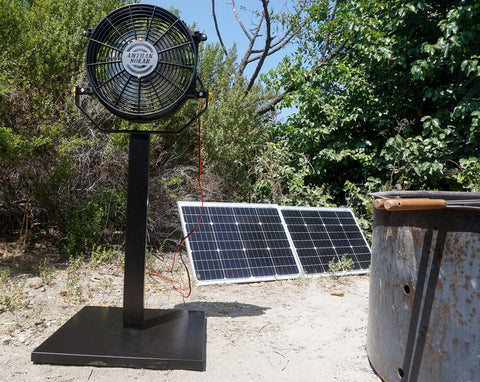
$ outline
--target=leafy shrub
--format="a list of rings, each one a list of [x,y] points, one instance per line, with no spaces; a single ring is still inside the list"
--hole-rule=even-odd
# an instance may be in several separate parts
[[[308,184],[308,179],[314,171],[306,156],[292,151],[280,144],[267,143],[262,153],[256,159],[254,171],[255,181],[252,188],[253,194],[253,198],[255,201],[276,203],[281,205],[310,206],[331,206],[330,199],[332,198],[325,192],[324,188],[316,185]]]
[[[103,207],[94,201],[88,201],[85,205],[75,206],[66,211],[64,226],[65,240],[63,247],[63,253],[69,256],[87,252],[95,245],[103,230],[104,212]]]
[[[118,192],[112,189],[108,189],[103,192],[88,199],[84,202],[78,205],[68,208],[66,212],[63,227],[63,240],[62,251],[66,256],[77,255],[81,253],[86,254],[95,249],[100,249],[99,245],[100,239],[105,239],[102,241],[112,243],[112,241],[107,240],[102,236],[108,232],[122,230],[125,223],[126,207],[126,192],[122,190]]]
[[[346,256],[347,255],[343,255],[340,259],[332,259],[329,263],[329,270],[330,274],[333,278],[338,277],[339,273],[344,272],[348,272],[354,269],[354,262],[351,258]]]
[[[11,275],[11,272],[9,268],[0,268],[0,314],[6,311],[14,312],[16,310],[23,307],[27,304],[25,297],[24,289],[26,284],[26,279],[22,279],[18,277]]]
[[[460,165],[462,170],[457,176],[458,181],[466,190],[470,191],[479,192],[480,190],[480,160],[477,158],[465,158],[460,161]]]

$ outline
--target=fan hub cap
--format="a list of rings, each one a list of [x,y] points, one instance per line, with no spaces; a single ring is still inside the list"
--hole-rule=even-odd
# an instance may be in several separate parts
[[[150,75],[156,68],[158,63],[158,54],[154,46],[146,40],[138,39],[139,40],[134,40],[129,43],[124,50],[122,56],[122,63],[126,71],[131,75],[139,78]]]

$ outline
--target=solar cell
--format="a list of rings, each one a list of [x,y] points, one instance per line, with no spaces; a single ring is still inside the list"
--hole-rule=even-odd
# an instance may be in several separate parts
[[[370,250],[351,210],[346,208],[285,207],[261,204],[205,203],[201,222],[195,232],[186,241],[188,251],[194,274],[200,284],[263,281],[298,277],[302,273],[309,275],[329,274],[329,261],[340,260],[344,255],[352,259],[354,264],[353,273],[365,273],[370,263]],[[200,216],[201,202],[178,202],[184,234],[189,233],[197,224]]]
[[[205,203],[201,223],[195,232],[187,241],[187,247],[192,265],[193,271],[199,283],[204,284],[235,282],[245,282],[291,278],[297,278],[300,273],[300,268],[276,206],[269,205],[237,204]],[[201,203],[193,202],[179,202],[179,208],[184,232],[189,233],[197,224],[200,215]]]
[[[332,260],[339,261],[344,256],[353,260],[354,265],[352,273],[365,273],[370,264],[370,250],[351,210],[346,208],[323,208],[301,207],[279,207],[289,233],[304,271],[308,275],[329,273],[329,264]]]

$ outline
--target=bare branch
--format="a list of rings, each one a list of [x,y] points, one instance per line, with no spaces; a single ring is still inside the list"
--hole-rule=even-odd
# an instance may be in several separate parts
[[[212,14],[214,21],[215,26],[217,35],[221,46],[224,52],[226,57],[228,57],[228,53],[226,48],[223,42],[219,28],[216,15],[215,8],[215,0],[212,0]]]
[[[232,9],[237,20],[242,29],[249,40],[251,41],[253,37],[251,36],[245,27],[240,18],[236,9],[235,2],[236,1],[232,0],[231,5],[232,5]]]
[[[271,45],[271,48],[274,48],[270,49],[267,55],[269,56],[275,53],[280,50],[286,45],[290,42],[294,35],[292,34],[280,44],[279,43],[279,42],[276,43]],[[247,62],[247,64],[255,61],[260,59],[262,55],[259,55],[249,59]],[[254,50],[256,51],[252,51],[252,53],[261,53],[264,51],[262,50]]]
[[[275,36],[272,37],[272,42],[270,47],[271,49],[269,53],[269,55],[279,50],[289,43],[295,36],[295,34],[289,29],[285,34],[274,43],[273,44],[273,40],[277,37]],[[258,54],[263,52],[263,49],[259,49],[255,50],[252,50],[252,54]],[[273,52],[272,49],[276,49]]]
[[[290,42],[293,37],[295,37],[295,34],[290,28],[285,34],[274,43],[271,46],[271,48],[275,48],[279,46],[279,44],[282,48],[284,46],[289,42]]]
[[[263,10],[263,14],[265,19],[266,25],[266,30],[265,45],[254,72],[250,79],[249,83],[247,86],[245,93],[248,93],[252,88],[260,72],[265,60],[269,53],[272,39],[271,32],[271,22],[270,15],[268,9],[268,0],[262,0]]]
[[[300,86],[289,85],[284,91],[273,98],[270,101],[256,109],[255,114],[258,115],[262,115],[274,109],[277,104],[283,100],[288,93],[299,90]],[[318,72],[322,67],[329,65],[332,59],[341,53],[343,49],[347,44],[348,40],[344,40],[334,49],[331,52],[328,57],[318,61],[314,67],[312,68],[311,75],[306,78],[306,83],[310,80],[314,73]]]
[[[246,93],[250,91],[258,77],[264,64],[266,57],[275,54],[283,48],[296,36],[298,31],[306,21],[300,23],[295,26],[290,26],[286,32],[285,30],[280,38],[272,35],[275,20],[272,17],[268,10],[269,0],[261,0],[261,5],[263,9],[260,17],[255,22],[252,28],[248,30],[243,23],[237,10],[236,5],[234,0],[224,0],[224,3],[231,6],[237,21],[240,26],[249,40],[249,44],[240,61],[236,70],[234,83],[237,83],[239,79],[243,76],[247,66],[252,63],[256,62],[256,67],[254,73],[247,86]],[[261,36],[263,47],[254,49]],[[266,21],[266,25],[263,29],[263,21]]]
[[[270,111],[274,110],[276,105],[284,99],[287,94],[295,90],[295,88],[293,87],[288,87],[284,92],[280,93],[273,98],[267,103],[259,107],[255,110],[255,115],[263,115]]]
[[[306,79],[307,83],[315,73],[316,73],[322,68],[330,64],[333,58],[340,54],[346,46],[348,39],[346,39],[339,43],[332,51],[328,52],[328,48],[330,44],[331,34],[331,30],[325,35],[324,46],[320,58],[311,70],[311,74]],[[274,109],[276,105],[284,99],[287,94],[293,91],[299,90],[300,85],[292,86],[294,85],[288,85],[284,91],[273,98],[268,102],[258,108],[255,112],[256,115],[262,115]],[[335,18],[339,0],[336,0],[331,13],[328,23],[331,25]],[[255,56],[252,60],[256,58]]]
[[[248,63],[248,60],[252,53],[253,48],[257,38],[259,35],[260,30],[264,20],[264,16],[262,13],[262,15],[256,29],[255,30],[250,40],[250,42],[248,47],[239,65],[239,67],[236,73],[235,84],[242,75]]]

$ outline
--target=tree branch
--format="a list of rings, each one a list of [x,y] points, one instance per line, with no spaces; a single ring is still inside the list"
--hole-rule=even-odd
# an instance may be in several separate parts
[[[280,50],[286,45],[287,45],[294,36],[293,34],[289,36],[288,37],[288,38],[271,45],[272,46],[270,47],[275,49],[270,49],[267,55],[269,56],[275,53]],[[262,55],[259,55],[249,59],[247,62],[247,64],[255,61],[260,59]],[[261,53],[264,51],[262,50],[255,50],[251,52],[254,53]]]
[[[253,37],[251,36],[245,27],[240,18],[236,9],[235,2],[236,1],[232,0],[231,5],[232,5],[232,9],[237,20],[242,29],[249,40],[251,41]]]
[[[301,86],[300,84],[296,85],[297,86],[289,85],[284,91],[273,98],[268,102],[255,110],[255,115],[262,115],[274,109],[276,105],[284,99],[287,94],[296,91],[300,90]],[[326,59],[320,60],[316,63],[316,65],[312,68],[311,73],[306,79],[307,83],[313,76],[316,73],[323,67],[329,65],[332,59],[341,53],[341,52],[346,45],[349,40],[344,40],[330,53]]]
[[[306,79],[306,83],[322,68],[330,64],[333,58],[340,54],[345,47],[349,39],[346,39],[341,42],[328,54],[328,48],[330,44],[331,35],[331,31],[328,31],[325,37],[323,50],[318,61],[311,70],[310,75]],[[262,115],[274,109],[276,105],[284,99],[286,95],[294,91],[298,91],[303,84],[299,84],[293,85],[288,85],[284,91],[273,98],[270,101],[256,109],[255,114],[258,115]],[[335,17],[339,1],[340,0],[336,0],[331,13],[328,23],[331,25]]]
[[[262,0],[263,12],[266,24],[266,30],[265,45],[254,72],[245,91],[246,94],[251,90],[258,76],[266,58],[269,54],[271,44],[272,40],[271,31],[271,22],[270,15],[268,9],[268,4],[269,0]]]
[[[293,86],[289,86],[283,93],[278,94],[267,103],[259,107],[255,110],[255,115],[263,115],[270,111],[274,110],[276,105],[284,99],[287,94],[295,90],[296,90]]]
[[[340,54],[340,53],[346,45],[348,41],[347,39],[343,41],[336,47],[336,48],[332,50],[326,59],[324,58],[319,60],[313,68],[313,72],[317,72],[321,67],[328,65],[333,58]]]
[[[331,35],[331,31],[328,31],[328,32],[325,38],[324,45],[320,59],[320,61],[324,61],[328,47],[330,40]],[[339,0],[336,0],[334,5],[332,9],[332,13],[331,14],[328,22],[329,24],[330,27],[335,17],[337,7],[338,7]]]
[[[216,32],[221,46],[224,52],[226,57],[228,57],[228,53],[226,48],[223,42],[219,28],[216,15],[215,8],[215,0],[212,0],[212,14],[214,21]]]
[[[253,35],[251,36],[249,45],[240,63],[237,71],[235,77],[235,83],[237,82],[239,78],[243,75],[245,69],[248,63],[249,58],[252,53],[253,48],[257,38],[259,35],[260,30],[264,20],[264,16],[263,13],[255,31]]]

